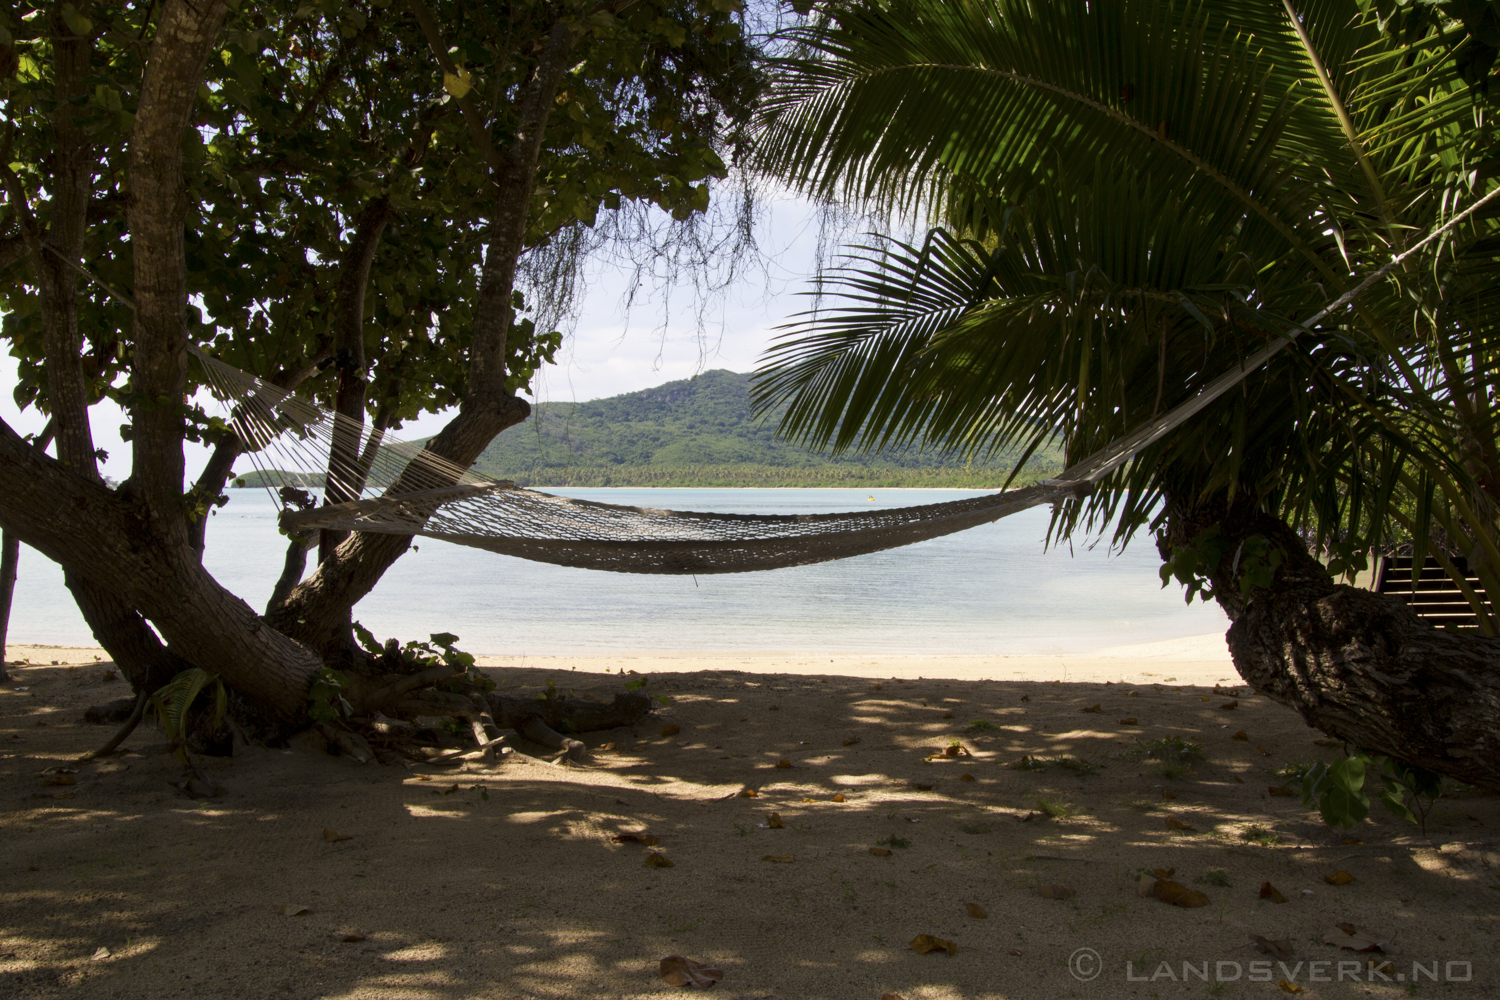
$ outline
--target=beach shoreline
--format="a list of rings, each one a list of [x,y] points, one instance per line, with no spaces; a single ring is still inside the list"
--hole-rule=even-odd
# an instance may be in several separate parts
[[[1084,653],[1030,654],[912,654],[781,651],[720,651],[638,650],[602,654],[595,651],[475,655],[477,667],[613,674],[625,672],[689,674],[699,672],[737,671],[750,674],[995,681],[1112,683],[1210,686],[1221,683],[1240,683],[1221,634],[1210,634],[1163,641],[1111,647]],[[8,661],[38,664],[81,665],[108,662],[108,655],[98,647],[12,644],[5,651]]]

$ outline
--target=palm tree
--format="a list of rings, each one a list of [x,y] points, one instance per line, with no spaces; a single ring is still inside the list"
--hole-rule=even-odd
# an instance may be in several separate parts
[[[773,345],[756,382],[762,405],[787,404],[782,431],[811,444],[853,449],[902,445],[982,452],[1059,435],[1075,461],[1171,408],[1250,354],[1285,337],[1294,341],[1241,386],[1054,514],[1058,533],[1115,528],[1118,543],[1151,528],[1171,575],[1227,610],[1234,663],[1251,686],[1298,708],[1310,723],[1350,742],[1468,781],[1500,789],[1495,711],[1500,702],[1500,628],[1487,594],[1499,594],[1500,431],[1493,412],[1500,374],[1493,272],[1500,258],[1494,214],[1454,218],[1493,185],[1474,168],[1476,108],[1451,58],[1428,40],[1420,59],[1350,0],[1310,3],[1214,0],[1191,6],[1151,0],[888,0],[833,6],[795,35],[765,109],[761,165],[812,196],[847,201],[895,220],[934,226],[919,242],[876,237],[819,280],[820,304]],[[1437,631],[1392,599],[1334,583],[1373,551],[1405,538],[1462,577],[1455,552],[1480,569],[1483,588],[1466,588],[1483,635]],[[1348,306],[1319,317],[1327,303],[1435,230],[1443,232]]]

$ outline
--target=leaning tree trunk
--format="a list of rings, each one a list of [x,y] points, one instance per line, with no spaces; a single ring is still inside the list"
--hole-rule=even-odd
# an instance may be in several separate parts
[[[1175,503],[1169,508],[1169,526],[1163,552],[1186,545],[1204,529],[1217,524],[1228,543],[1226,554],[1210,574],[1217,601],[1233,622],[1226,636],[1236,669],[1251,688],[1297,710],[1310,725],[1347,742],[1492,791],[1500,791],[1500,639],[1434,628],[1399,600],[1334,583],[1289,525],[1241,498],[1231,503],[1220,499],[1193,504]],[[1241,541],[1261,535],[1283,551],[1285,559],[1270,589],[1252,588],[1247,597],[1239,587],[1244,568],[1236,557]]]

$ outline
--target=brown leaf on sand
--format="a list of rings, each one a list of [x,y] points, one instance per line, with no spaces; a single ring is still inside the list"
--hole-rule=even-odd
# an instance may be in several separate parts
[[[1039,894],[1044,898],[1059,900],[1065,900],[1073,897],[1077,892],[1073,889],[1065,886],[1057,885],[1041,885],[1038,890]]]
[[[1324,882],[1331,885],[1340,886],[1347,885],[1356,881],[1355,877],[1344,871],[1340,870],[1330,875],[1324,876]]]
[[[1194,908],[1206,906],[1210,900],[1205,894],[1189,889],[1177,882],[1165,879],[1158,879],[1152,887],[1152,896],[1173,905],[1186,908]]]
[[[976,919],[987,919],[988,915],[987,911],[979,904],[970,902],[965,904],[965,908],[969,915]]]
[[[1119,720],[1119,725],[1137,725],[1138,721],[1136,717],[1127,717]]]
[[[1206,696],[1201,696],[1200,701],[1203,702],[1207,702],[1211,700],[1210,696],[1204,695]]]
[[[456,783],[441,789],[435,789],[433,794],[449,795],[458,792],[459,787]]]
[[[1006,950],[1007,955],[1020,957],[1024,954],[1020,949],[1010,948]]]
[[[649,847],[657,846],[660,842],[660,837],[642,832],[629,832],[611,836],[612,841],[619,843],[637,842]]]
[[[937,951],[945,951],[951,956],[956,954],[958,949],[954,942],[939,938],[931,935],[920,934],[910,942],[909,946],[920,954],[926,954]]]
[[[1344,923],[1327,930],[1323,938],[1324,943],[1337,947],[1358,952],[1383,952],[1391,950],[1389,941],[1376,938],[1365,932],[1359,931],[1353,924]]]
[[[860,738],[856,736],[845,738],[842,742],[842,746],[849,746],[857,744],[860,742]]]
[[[673,867],[674,863],[662,853],[655,851],[651,851],[646,857],[644,863],[646,867],[658,868]]]
[[[1175,873],[1175,868],[1157,868],[1152,870],[1152,874],[1159,879],[1170,879]]]
[[[1179,797],[1177,791],[1165,790],[1161,790],[1161,798],[1164,800],[1175,800]]]
[[[723,972],[683,956],[669,955],[659,961],[659,975],[669,985],[681,987],[708,988],[723,979]]]
[[[951,719],[955,717],[953,712],[948,712],[941,716],[945,719]]]
[[[883,684],[878,683],[873,686],[873,690],[879,691],[883,689]]]
[[[758,792],[755,788],[745,787],[739,793],[739,797],[753,798],[758,796]]]
[[[1275,797],[1291,797],[1295,794],[1293,789],[1289,786],[1268,786],[1268,794]]]
[[[1262,756],[1273,756],[1273,751],[1269,750],[1262,746],[1256,744],[1256,749]]]
[[[355,943],[365,941],[368,936],[361,930],[350,928],[341,928],[331,932],[332,937],[341,942],[346,943]]]
[[[1079,710],[1083,713],[1098,713],[1102,712],[1102,704],[1096,704]]]
[[[1250,933],[1248,937],[1262,954],[1272,955],[1281,960],[1291,959],[1294,955],[1294,949],[1290,941],[1285,939],[1269,939],[1261,935]]]
[[[764,862],[769,862],[789,864],[794,862],[794,857],[790,855],[764,855],[761,860]]]
[[[869,854],[879,857],[885,857],[889,856],[893,853],[890,849],[878,847],[872,847],[868,849]]]
[[[1152,896],[1155,884],[1159,880],[1151,874],[1144,874],[1139,880],[1137,886],[1137,897],[1146,898]]]
[[[1166,819],[1165,824],[1167,829],[1176,831],[1191,832],[1196,832],[1196,828],[1191,825],[1186,823],[1174,816],[1169,815]]]
[[[959,780],[966,782],[973,782],[976,780],[973,775],[969,773],[964,773],[966,774],[961,775]]]
[[[781,769],[789,769],[793,767],[792,762],[788,759],[783,758],[778,760],[774,767]]]
[[[1270,899],[1279,904],[1287,902],[1287,898],[1268,881],[1264,881],[1260,887],[1259,894],[1259,899]]]
[[[1238,706],[1238,700],[1233,700],[1222,704],[1218,707],[1222,710],[1235,710]]]
[[[1299,993],[1303,991],[1303,987],[1283,978],[1278,983],[1278,987],[1284,992],[1291,994]]]
[[[946,747],[943,751],[943,756],[947,757],[972,756],[967,748],[958,743],[954,743]]]
[[[617,749],[617,744],[614,742],[607,742],[600,745],[597,749],[598,752],[609,752]]]
[[[828,800],[834,803],[845,803],[847,798],[841,793],[837,793]]]
[[[767,827],[773,829],[783,829],[785,825],[778,812],[773,812],[767,815]]]
[[[1349,837],[1346,837],[1341,839],[1341,846],[1361,846],[1365,843],[1361,840]]]
[[[1248,741],[1249,737],[1246,731],[1240,730],[1233,734],[1231,738],[1232,740],[1241,741]]]
[[[681,726],[674,724],[669,724],[659,728],[659,735],[662,737],[667,737],[679,734],[681,731]]]
[[[295,916],[307,914],[311,912],[310,907],[298,904],[285,904],[275,907],[276,912],[284,916]]]
[[[324,828],[322,832],[322,837],[325,842],[332,843],[353,839],[352,835],[342,833],[329,828]]]

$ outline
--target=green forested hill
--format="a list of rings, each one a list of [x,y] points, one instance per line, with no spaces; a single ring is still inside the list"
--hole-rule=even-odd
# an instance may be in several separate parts
[[[778,440],[775,417],[762,421],[752,417],[748,375],[715,369],[694,378],[592,402],[540,404],[529,421],[503,432],[482,455],[474,468],[490,475],[534,486],[995,486],[1003,482],[1017,456],[1004,456],[983,466],[967,467],[960,461],[914,451],[833,459]],[[1022,475],[1027,482],[1060,468],[1056,451],[1034,457]]]

